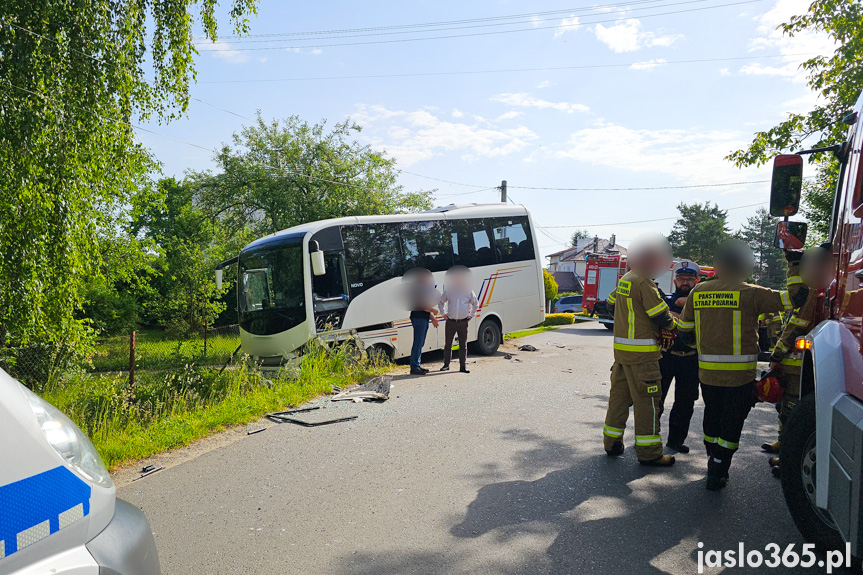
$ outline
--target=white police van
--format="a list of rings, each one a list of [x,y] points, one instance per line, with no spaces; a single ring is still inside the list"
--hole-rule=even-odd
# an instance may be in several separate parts
[[[154,538],[147,521],[140,509],[116,498],[116,489],[100,457],[86,435],[61,412],[40,398],[0,369],[0,575],[159,575],[160,569]]]

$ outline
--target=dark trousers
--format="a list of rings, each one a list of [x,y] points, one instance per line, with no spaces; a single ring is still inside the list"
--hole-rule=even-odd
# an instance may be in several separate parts
[[[745,385],[736,387],[724,387],[702,384],[701,389],[705,406],[703,424],[704,440],[708,456],[708,475],[725,476],[728,472],[732,458],[737,449],[745,421],[754,403],[754,381]]]
[[[422,352],[426,339],[429,323],[428,319],[411,318],[413,330],[413,341],[410,359],[410,365],[411,369],[418,370],[422,367],[420,366]]]
[[[661,375],[662,397],[663,408],[673,380],[675,388],[674,399],[668,421],[668,445],[679,445],[685,443],[689,431],[690,423],[694,410],[694,404],[697,400],[699,395],[699,367],[697,354],[686,356],[678,356],[665,352],[659,362]]]
[[[466,369],[467,345],[467,341],[468,319],[463,319],[457,320],[447,319],[445,325],[445,345],[443,349],[444,357],[444,366],[449,366],[452,354],[452,345],[454,337],[457,333],[459,344],[459,351],[458,349],[460,368]]]

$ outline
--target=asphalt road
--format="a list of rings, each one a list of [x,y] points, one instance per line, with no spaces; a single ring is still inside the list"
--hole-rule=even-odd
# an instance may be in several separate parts
[[[697,543],[703,541],[705,550],[736,550],[742,540],[749,549],[763,549],[769,543],[803,543],[786,510],[779,486],[757,446],[776,437],[776,417],[771,405],[758,407],[749,417],[727,490],[717,493],[704,490],[705,457],[700,439],[701,408],[698,404],[688,444],[695,448],[671,469],[651,471],[637,464],[629,430],[625,456],[609,460],[602,448],[602,430],[612,358],[610,333],[598,324],[580,324],[518,340],[538,347],[539,352],[514,352],[516,361],[502,357],[470,358],[472,374],[434,372],[424,377],[396,375],[391,400],[381,404],[332,404],[328,414],[359,414],[358,420],[316,428],[269,424],[267,431],[240,439],[119,489],[119,495],[144,509],[155,533],[164,574],[455,574],[696,573]],[[727,572],[793,572],[765,567]],[[426,360],[426,367],[437,368],[441,355]]]

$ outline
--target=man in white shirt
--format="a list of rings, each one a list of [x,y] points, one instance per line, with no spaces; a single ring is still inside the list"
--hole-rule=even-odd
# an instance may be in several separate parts
[[[444,364],[440,371],[448,371],[452,352],[452,345],[454,337],[457,333],[459,341],[459,354],[460,372],[469,373],[466,367],[468,322],[475,316],[478,309],[478,301],[476,295],[470,288],[470,271],[466,266],[456,265],[447,271],[445,279],[445,287],[440,300],[439,309],[446,322],[445,328]]]

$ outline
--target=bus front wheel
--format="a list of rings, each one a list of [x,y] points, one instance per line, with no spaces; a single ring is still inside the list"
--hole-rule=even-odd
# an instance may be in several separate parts
[[[496,352],[500,345],[502,340],[502,335],[500,326],[494,320],[489,318],[483,321],[480,325],[477,335],[477,340],[475,343],[475,348],[477,352],[483,355],[492,355]]]

